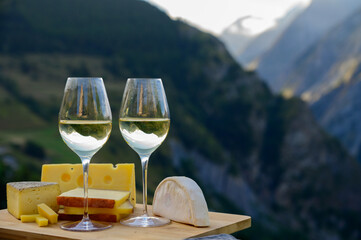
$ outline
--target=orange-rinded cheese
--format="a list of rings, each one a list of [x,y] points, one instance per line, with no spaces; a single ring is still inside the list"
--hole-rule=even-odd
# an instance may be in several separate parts
[[[128,201],[126,201],[117,208],[95,208],[89,207],[88,209],[88,213],[91,214],[109,214],[113,215],[122,214],[129,214],[133,212],[133,208],[132,204]],[[84,209],[81,207],[68,207],[64,206],[64,213],[67,214],[74,214],[79,215],[83,214]]]
[[[135,206],[136,200],[135,171],[134,164],[118,164],[114,167],[113,164],[90,164],[89,169],[89,188],[110,190],[129,191],[130,193],[130,200],[134,207]],[[83,187],[83,170],[81,164],[43,164],[42,169],[41,182],[55,182],[59,183],[61,192],[65,192],[79,187]]]
[[[88,207],[95,208],[117,208],[127,200],[128,200],[130,193],[123,191],[106,190],[100,189],[88,189]],[[58,205],[73,207],[84,207],[84,192],[83,188],[77,188],[63,193],[57,197],[57,201]]]
[[[120,220],[121,219],[129,215],[127,214],[116,214],[118,215],[110,214],[89,214],[89,217],[91,220],[109,222],[119,222]],[[66,214],[64,211],[64,209],[60,209],[58,213],[59,217],[59,220],[72,221],[77,221],[82,219],[83,218],[83,214]]]

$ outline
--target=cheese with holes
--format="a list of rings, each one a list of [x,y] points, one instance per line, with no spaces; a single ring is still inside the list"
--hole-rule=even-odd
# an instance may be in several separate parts
[[[134,207],[136,203],[135,167],[134,169],[134,164],[118,164],[114,167],[113,164],[90,164],[89,169],[89,188],[100,189],[124,191],[130,191],[130,200]],[[41,181],[46,182],[56,182],[60,184],[60,189],[62,193],[79,187],[83,187],[83,170],[81,164],[44,164],[42,167]]]
[[[202,191],[195,181],[186,177],[168,177],[159,184],[155,192],[153,200],[153,213],[175,221],[189,224],[200,227],[209,226],[208,208],[204,197]]]
[[[133,205],[128,201],[126,201],[118,207],[114,208],[95,208],[89,207],[88,209],[88,213],[91,214],[109,214],[113,215],[122,214],[129,214],[133,212]],[[84,209],[81,207],[68,207],[64,206],[64,213],[67,214],[74,214],[79,215],[83,214]]]
[[[100,189],[88,189],[88,207],[95,208],[117,208],[127,200],[128,200],[130,193],[123,191],[106,190]],[[73,207],[84,207],[84,188],[77,188],[63,193],[57,197],[57,201],[58,205]]]
[[[56,198],[60,193],[59,183],[41,182],[12,182],[7,184],[7,208],[9,212],[15,217],[19,219],[21,215],[37,214],[38,212],[37,205],[41,203],[45,203],[54,210],[57,211],[58,209]]]

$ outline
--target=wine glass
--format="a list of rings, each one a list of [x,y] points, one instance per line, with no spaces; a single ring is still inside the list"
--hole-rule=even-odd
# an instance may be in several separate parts
[[[81,159],[83,168],[84,202],[84,212],[82,221],[66,223],[60,226],[63,229],[73,231],[95,231],[109,228],[113,225],[89,220],[88,207],[88,174],[89,164],[92,157],[107,141],[111,132],[112,126],[112,115],[104,84],[102,78],[68,78],[65,88],[62,102],[59,114],[59,129],[61,136],[68,147],[78,155]]]
[[[127,143],[139,156],[141,160],[142,168],[143,200],[143,215],[128,218],[120,222],[124,225],[138,227],[150,227],[161,226],[170,223],[169,219],[158,217],[148,215],[147,206],[147,177],[148,161],[151,154],[159,147],[166,137],[170,126],[170,119],[167,101],[165,93],[161,79],[154,79],[144,78],[140,79],[135,78],[127,80],[120,110],[119,126],[123,137]]]

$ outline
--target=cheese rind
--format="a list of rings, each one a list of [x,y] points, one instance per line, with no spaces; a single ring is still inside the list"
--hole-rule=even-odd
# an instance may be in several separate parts
[[[109,222],[119,222],[120,220],[121,219],[129,215],[127,214],[116,214],[118,215],[110,214],[89,214],[89,217],[91,220]],[[59,220],[73,221],[77,221],[82,219],[84,215],[80,214],[66,214],[63,209],[60,209],[58,213],[59,215]]]
[[[135,206],[136,202],[135,170],[134,164],[118,164],[114,167],[113,164],[89,164],[89,188],[100,189],[124,191],[129,191],[131,203]],[[42,167],[41,181],[46,182],[58,182],[62,193],[79,187],[83,187],[83,170],[81,164],[44,164]]]
[[[36,206],[38,207],[38,211],[41,216],[47,218],[51,224],[57,223],[58,221],[58,214],[51,209],[50,207],[43,203]]]
[[[44,217],[40,216],[38,217],[36,217],[36,223],[37,223],[39,227],[47,226],[48,224],[48,219]]]
[[[153,200],[153,214],[168,218],[174,221],[185,223],[200,227],[209,226],[208,208],[204,197],[202,191],[195,181],[186,177],[168,177],[159,184],[155,192]]]
[[[109,190],[97,189],[88,189],[88,207],[93,208],[117,208],[126,201],[129,197],[130,192],[120,191]],[[58,205],[61,205],[71,207],[84,207],[84,192],[83,188],[77,188],[63,193],[57,197],[57,201]]]
[[[59,183],[41,182],[12,182],[7,184],[7,208],[9,212],[15,217],[19,219],[21,215],[37,214],[38,212],[37,205],[41,203],[45,203],[49,206],[54,210],[58,211],[58,206],[56,200],[56,198],[60,193]]]
[[[29,215],[21,215],[20,218],[21,222],[25,223],[34,222],[36,221],[36,217],[38,217],[41,215],[37,214],[31,214]]]
[[[116,208],[91,208],[93,207],[88,208],[88,213],[91,214],[108,214],[112,215],[123,214],[127,214],[127,215],[133,212],[133,208],[132,204],[128,201],[126,201],[118,207]],[[81,207],[66,207],[65,205],[64,209],[64,213],[67,214],[72,214],[79,215],[83,214],[84,209]]]

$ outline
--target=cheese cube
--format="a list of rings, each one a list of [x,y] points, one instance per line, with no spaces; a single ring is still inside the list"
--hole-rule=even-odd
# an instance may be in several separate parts
[[[121,191],[106,190],[98,189],[88,189],[88,207],[103,208],[117,208],[127,200],[128,200],[130,194],[129,192]],[[84,207],[84,188],[77,188],[63,193],[57,197],[57,201],[58,205],[73,207]]]
[[[32,214],[30,215],[22,215],[20,216],[21,222],[25,223],[34,222],[36,221],[36,217],[38,217],[41,215],[37,214]]]
[[[129,191],[131,203],[135,206],[136,202],[136,197],[135,174],[134,164],[117,164],[114,168],[113,164],[90,164],[89,167],[89,181],[88,179],[89,188],[100,189],[124,191]],[[41,181],[46,182],[58,182],[62,193],[79,187],[83,187],[83,170],[81,164],[44,164],[42,167]]]
[[[58,206],[56,201],[56,197],[60,194],[59,184],[55,183],[45,182],[12,182],[7,184],[7,208],[9,212],[15,217],[19,219],[21,215],[36,214],[38,213],[37,205],[41,203],[45,203],[49,206],[54,210],[58,211]]]
[[[36,223],[37,223],[39,227],[47,226],[48,224],[48,219],[44,217],[40,216],[38,217],[36,217]]]
[[[58,214],[51,209],[50,207],[43,203],[36,206],[38,207],[38,211],[41,216],[47,218],[51,224],[57,223],[58,221]]]

